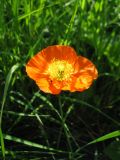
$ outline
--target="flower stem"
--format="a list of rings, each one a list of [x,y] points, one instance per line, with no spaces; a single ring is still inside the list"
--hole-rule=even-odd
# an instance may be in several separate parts
[[[64,115],[62,101],[61,102],[61,97],[59,94],[58,99],[59,107],[61,118],[61,122],[62,126],[61,131],[61,133],[63,128],[67,141],[70,151],[69,154],[69,159],[72,160],[72,154],[73,152],[70,140],[70,136],[68,128],[66,123],[65,122],[66,119]],[[61,134],[60,135],[61,137]],[[59,138],[60,140],[60,137]]]

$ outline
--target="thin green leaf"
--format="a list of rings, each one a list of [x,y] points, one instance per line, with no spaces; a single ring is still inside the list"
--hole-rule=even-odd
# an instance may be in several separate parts
[[[60,150],[49,147],[36,143],[23,139],[13,136],[7,134],[3,134],[4,139],[16,142],[21,143],[25,145],[26,145],[37,148],[41,149],[55,152],[66,153],[65,151]]]
[[[90,144],[96,143],[99,142],[104,141],[108,139],[109,139],[120,136],[120,130],[116,131],[115,131],[105,135],[94,140],[89,143]]]
[[[8,74],[6,79],[4,91],[2,103],[2,107],[0,108],[3,108],[6,100],[7,94],[7,93],[9,86],[12,76],[15,71],[19,66],[19,64],[15,64],[10,70]],[[2,112],[2,111],[1,110],[1,112]]]
[[[0,137],[1,147],[3,159],[5,159],[5,152],[4,141],[2,131],[0,127]]]
[[[3,110],[5,103],[6,99],[9,86],[12,76],[15,71],[18,67],[20,65],[17,64],[13,66],[10,70],[8,74],[6,79],[4,91],[2,103],[0,117],[0,138],[2,149],[2,154],[4,158],[5,156],[5,152],[4,141],[2,133],[2,128],[1,130],[2,126],[2,120]]]

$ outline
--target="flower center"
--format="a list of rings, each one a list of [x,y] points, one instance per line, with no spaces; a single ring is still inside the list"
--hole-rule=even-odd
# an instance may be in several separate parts
[[[71,64],[64,60],[60,60],[54,59],[49,65],[47,72],[50,76],[51,79],[56,79],[60,81],[64,80],[68,80],[73,72],[73,66]]]

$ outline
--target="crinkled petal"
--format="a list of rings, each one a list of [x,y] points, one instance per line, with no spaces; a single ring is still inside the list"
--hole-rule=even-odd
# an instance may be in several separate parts
[[[38,54],[36,55],[32,58],[30,59],[26,66],[26,71],[29,77],[33,79],[34,80],[40,79],[38,78],[41,77],[42,74],[46,74],[44,72],[47,67],[48,63],[47,65],[47,62],[41,54]]]
[[[59,94],[61,92],[61,88],[57,89],[59,88],[55,88],[57,87],[52,83],[51,82],[49,89],[50,87],[50,89],[53,95],[54,94]]]
[[[77,69],[79,68],[78,73],[82,73],[81,74],[86,72],[87,74],[88,72],[88,75],[92,76],[94,80],[95,79],[98,77],[98,72],[95,66],[91,61],[84,57],[80,56],[78,57],[78,61],[79,67]]]
[[[54,59],[61,60],[66,60],[70,62],[68,63],[70,63],[74,62],[77,58],[76,51],[75,53],[74,49],[68,46],[56,45],[52,46],[50,46],[46,48],[41,51],[43,57],[49,62]]]
[[[52,93],[52,91],[50,89],[50,84],[47,78],[40,78],[40,79],[36,81],[36,83],[40,89],[41,90],[44,92],[48,93]]]
[[[87,73],[83,73],[79,75],[77,75],[77,76],[74,80],[72,87],[73,88],[70,90],[76,91],[74,90],[79,91],[83,91],[87,89],[91,86],[93,79],[92,75],[90,75],[90,74],[86,72]]]
[[[50,79],[46,78],[40,78],[36,83],[40,89],[41,90],[47,93],[55,94],[59,94],[61,92],[61,88],[60,88],[59,84],[56,83],[56,84],[51,81]]]
[[[63,81],[62,91],[63,90],[67,90],[71,91],[72,84],[71,77],[70,80],[66,81]]]

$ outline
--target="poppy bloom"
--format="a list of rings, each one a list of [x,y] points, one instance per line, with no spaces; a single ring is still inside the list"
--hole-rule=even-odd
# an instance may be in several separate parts
[[[77,55],[74,49],[69,46],[57,45],[53,45],[55,46],[50,46],[44,49],[37,54],[32,58],[29,61],[26,66],[26,71],[29,77],[33,79],[41,90],[47,93],[55,94],[59,94],[62,90],[68,90],[72,92],[76,91],[80,91],[81,92],[89,88],[93,81],[93,80],[97,78],[98,74],[97,70],[95,66],[91,61],[86,58],[81,56],[77,56]]]

